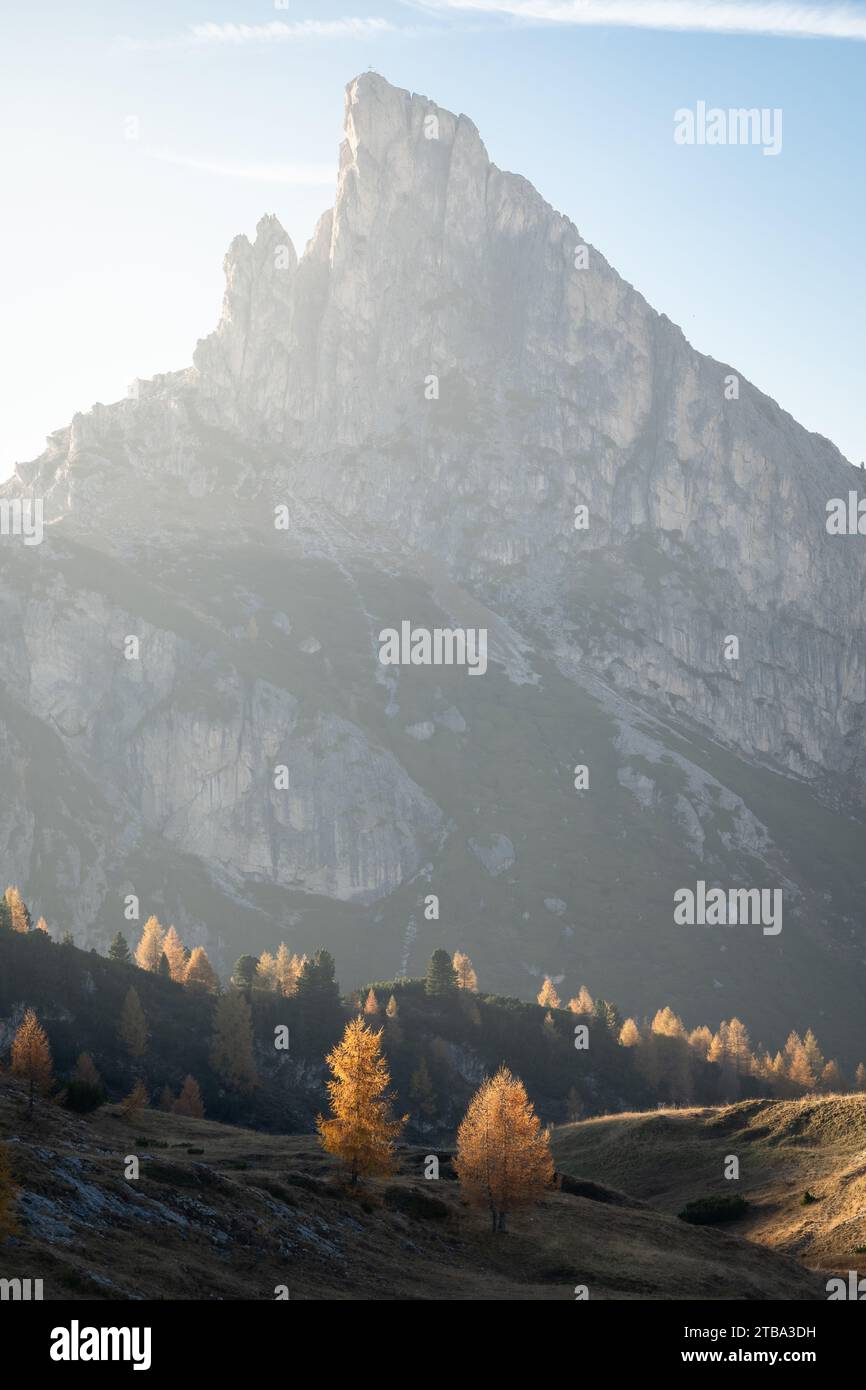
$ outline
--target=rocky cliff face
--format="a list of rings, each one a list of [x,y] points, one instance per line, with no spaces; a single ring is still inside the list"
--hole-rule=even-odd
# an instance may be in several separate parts
[[[494,594],[505,582],[515,609],[534,618],[550,604],[549,635],[562,634],[575,657],[631,693],[696,720],[732,745],[811,777],[827,771],[862,781],[864,678],[864,564],[862,547],[825,533],[825,502],[859,485],[857,475],[829,442],[807,432],[745,380],[738,379],[736,399],[725,399],[730,368],[693,352],[680,331],[621,279],[569,221],[552,210],[525,180],[493,167],[473,123],[366,74],[349,86],[337,202],[297,267],[288,238],[273,218],[262,219],[254,247],[240,237],[227,257],[227,294],[220,328],[197,349],[198,387],[212,424],[280,447],[292,485],[366,527],[387,527],[408,544],[441,555],[455,575]],[[627,610],[616,638],[608,621],[599,634],[587,590],[602,589],[602,608]],[[725,662],[722,643],[729,633],[741,638],[740,662]],[[589,529],[575,533],[574,505],[589,507]],[[438,376],[439,400],[425,400],[425,382]]]
[[[861,962],[858,804],[864,772],[863,554],[858,539],[827,536],[824,505],[860,478],[829,442],[807,432],[731,368],[697,354],[525,180],[492,166],[474,124],[367,73],[349,85],[336,199],[300,260],[275,216],[229,247],[223,315],[187,371],[138,383],[128,399],[78,416],[2,493],[45,500],[46,540],[36,548],[0,541],[4,802],[0,815],[4,869],[51,918],[94,940],[117,928],[123,894],[131,891],[227,956],[287,934],[299,948],[326,940],[357,977],[417,969],[433,945],[468,946],[486,965],[489,988],[527,988],[538,971],[591,974],[596,988],[642,1010],[679,994],[707,1012],[749,1012],[789,949],[804,981],[826,954],[846,981]],[[685,962],[671,969],[670,894],[698,872],[726,881],[788,883],[792,944],[736,949],[693,936]],[[378,630],[405,618],[489,626],[492,668],[480,682],[454,671],[385,671],[376,661]],[[423,918],[421,897],[452,890],[439,923]],[[574,763],[591,764],[591,796],[574,797]],[[274,530],[274,507],[288,507],[288,531]],[[739,637],[739,659],[725,659],[726,637]],[[273,784],[278,765],[289,768],[289,788]],[[637,931],[646,955],[632,966]]]

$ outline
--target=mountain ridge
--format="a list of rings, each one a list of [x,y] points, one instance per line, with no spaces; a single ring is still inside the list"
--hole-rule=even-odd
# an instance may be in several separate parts
[[[702,1018],[741,1012],[759,1036],[815,1022],[841,1057],[863,1055],[856,1008],[862,968],[864,706],[863,559],[855,541],[826,536],[825,503],[855,476],[842,456],[741,378],[739,399],[724,400],[725,366],[699,353],[589,246],[586,268],[574,265],[579,232],[521,178],[495,169],[473,124],[367,73],[350,84],[336,199],[300,259],[273,215],[229,249],[224,313],[188,368],[140,383],[129,399],[76,416],[0,495],[45,499],[45,545],[0,544],[5,806],[0,839],[7,875],[48,918],[73,924],[78,939],[104,941],[116,930],[124,896],[132,891],[227,967],[246,940],[285,936],[301,949],[328,943],[359,979],[410,971],[438,945],[469,947],[494,990],[536,989],[539,975],[562,973],[637,1012],[663,1002]],[[672,892],[696,880],[786,885],[785,933],[776,945],[673,930]],[[420,624],[488,622],[494,641],[484,681],[379,666],[375,634],[410,614]],[[293,766],[292,794],[281,801],[271,784],[276,764]],[[570,772],[578,761],[591,769],[591,792],[575,797]],[[423,899],[440,890],[442,921],[424,919]],[[740,636],[740,660],[723,659],[727,634]],[[137,635],[142,659],[125,661],[123,641]],[[275,506],[290,514],[289,531],[274,532]],[[588,529],[575,530],[575,506],[587,506]]]

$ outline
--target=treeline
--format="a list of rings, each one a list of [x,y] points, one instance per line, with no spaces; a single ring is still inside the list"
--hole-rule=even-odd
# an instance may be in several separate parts
[[[719,1097],[727,1101],[760,1094],[791,1098],[810,1093],[866,1092],[866,1066],[858,1062],[852,1081],[846,1079],[836,1059],[826,1060],[811,1027],[802,1039],[796,1031],[790,1032],[784,1048],[773,1055],[760,1044],[753,1048],[746,1026],[736,1017],[722,1022],[715,1032],[705,1025],[690,1030],[669,1006],[659,1009],[652,1018],[641,1023],[631,1017],[621,1021],[616,1008],[605,1000],[595,1001],[584,985],[577,996],[567,1001],[566,1010],[581,1017],[602,1020],[617,1036],[621,1047],[632,1049],[635,1069],[661,1098],[684,1104],[705,1098],[698,1094],[706,1062],[716,1068]],[[549,1012],[562,1006],[553,982],[546,977],[536,1001]]]
[[[19,892],[11,888],[0,902],[0,942],[25,937],[35,950],[10,962],[10,974],[20,976],[5,994],[0,971],[0,1009],[22,999],[47,1001],[38,1011],[61,1058],[60,1082],[67,1104],[84,1106],[103,1094],[143,1103],[158,1100],[164,1107],[265,1128],[295,1131],[311,1128],[321,1096],[322,1060],[351,1018],[359,1014],[378,1032],[410,1131],[424,1138],[453,1136],[474,1089],[504,1063],[523,1078],[545,1122],[558,1123],[608,1111],[668,1104],[715,1104],[756,1096],[789,1096],[852,1089],[835,1061],[826,1061],[811,1030],[801,1039],[795,1033],[775,1056],[752,1044],[740,1020],[689,1030],[669,1007],[642,1021],[622,1017],[614,1004],[593,997],[585,986],[563,1007],[553,982],[546,978],[535,1003],[481,994],[477,972],[466,952],[434,951],[424,979],[375,982],[346,997],[341,996],[333,957],[322,949],[309,958],[281,944],[277,950],[240,956],[225,987],[201,947],[187,949],[175,928],[150,916],[133,945],[118,931],[105,957],[73,948],[81,970],[70,972],[62,962],[72,938],[55,946],[44,923],[34,928]],[[859,1065],[852,1088],[866,1089],[866,1074]],[[53,999],[67,1017],[51,1018]]]

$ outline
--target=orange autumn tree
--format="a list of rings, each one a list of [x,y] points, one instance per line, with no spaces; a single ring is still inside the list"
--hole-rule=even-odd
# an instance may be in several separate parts
[[[392,1117],[389,1094],[390,1076],[386,1061],[381,1052],[382,1030],[373,1031],[360,1016],[347,1023],[343,1038],[325,1058],[334,1076],[328,1085],[332,1118],[317,1117],[317,1126],[323,1148],[343,1161],[349,1171],[351,1183],[354,1187],[361,1176],[388,1173],[392,1168],[394,1143],[409,1117],[398,1120]]]
[[[168,962],[171,979],[179,983],[184,983],[187,967],[187,953],[174,925],[170,925],[162,942],[162,950]]]
[[[474,993],[478,993],[478,980],[476,971],[469,956],[460,950],[456,950],[451,963],[456,973],[458,988]]]
[[[543,1007],[548,1008],[560,1008],[560,999],[552,979],[547,975],[537,997],[537,1003]]]
[[[118,1033],[131,1058],[136,1061],[142,1058],[147,1048],[149,1033],[146,1018],[136,990],[131,986],[126,995],[119,1022]]]
[[[211,1042],[210,1057],[211,1065],[225,1084],[231,1089],[248,1094],[258,1083],[255,1062],[252,1017],[250,1006],[242,994],[230,993],[219,997],[214,1010],[214,1030]]]
[[[543,1129],[522,1082],[503,1065],[493,1078],[487,1079],[476,1093],[458,1130],[455,1166],[462,1189],[469,1202],[489,1208],[493,1232],[507,1230],[507,1215],[517,1207],[538,1201],[554,1178],[554,1166],[549,1143],[550,1129]]]
[[[12,1074],[28,1082],[29,1089],[28,1114],[32,1114],[35,1092],[46,1094],[50,1089],[53,1081],[51,1052],[47,1036],[42,1028],[34,1011],[28,1009],[15,1035],[12,1046]]]
[[[204,1118],[205,1112],[200,1089],[194,1077],[187,1075],[179,1095],[171,1107],[175,1114],[196,1118]]]
[[[213,994],[219,994],[220,988],[219,978],[213,968],[203,947],[195,947],[192,952],[186,968],[184,982],[187,988],[201,992]]]
[[[142,935],[135,950],[135,961],[139,968],[154,973],[158,972],[163,951],[164,931],[157,917],[153,915],[146,920],[142,931]]]

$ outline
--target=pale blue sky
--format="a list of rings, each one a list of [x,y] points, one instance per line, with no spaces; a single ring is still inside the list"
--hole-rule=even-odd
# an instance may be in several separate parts
[[[332,204],[345,83],[366,67],[473,118],[496,164],[523,174],[658,308],[679,324],[696,347],[732,364],[809,427],[828,435],[855,462],[866,457],[864,285],[864,151],[866,135],[866,5],[634,0],[435,0],[435,5],[384,0],[290,0],[287,9],[267,0],[155,0],[146,7],[115,0],[50,1],[6,15],[0,52],[2,319],[0,350],[0,477],[41,450],[45,434],[97,400],[118,399],[132,378],[188,365],[196,339],[214,327],[222,295],[222,254],[237,231],[251,233],[262,212],[276,212],[301,250],[319,214]],[[713,106],[782,108],[784,146],[776,159],[753,147],[684,147],[673,143],[674,111],[702,100]],[[732,33],[760,22],[779,33]],[[140,123],[139,139],[125,139],[130,116]]]

